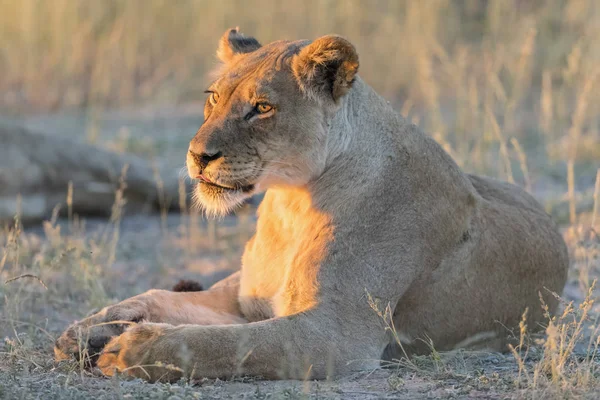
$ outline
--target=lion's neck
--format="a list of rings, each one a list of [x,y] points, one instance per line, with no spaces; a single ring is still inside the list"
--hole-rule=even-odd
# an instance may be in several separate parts
[[[388,102],[363,81],[357,77],[353,88],[343,100],[342,104],[331,121],[328,137],[327,148],[327,168],[331,167],[350,158],[357,162],[357,157],[363,157],[368,166],[370,160],[377,158],[389,147],[391,134],[396,134],[406,122],[399,114],[392,109]]]
[[[376,185],[384,169],[389,166],[385,159],[393,158],[407,124],[401,116],[391,108],[387,101],[358,77],[353,88],[344,99],[340,107],[331,121],[328,134],[326,165],[322,174],[309,185],[313,193],[322,193],[324,198],[328,196],[330,190],[338,191],[343,190],[348,191],[347,195],[351,197],[357,194],[357,185],[366,190],[368,185]],[[341,197],[337,194],[333,197]]]
[[[329,127],[325,167],[322,172],[303,187],[285,186],[269,189],[266,199],[281,205],[275,208],[286,212],[290,210],[295,211],[294,207],[286,207],[297,196],[299,191],[304,191],[311,199],[312,207],[333,217],[341,210],[352,206],[352,200],[363,193],[376,191],[385,168],[390,168],[388,160],[395,158],[393,153],[397,151],[398,141],[406,124],[403,118],[391,108],[387,102],[358,77],[353,88],[348,94],[331,120]]]

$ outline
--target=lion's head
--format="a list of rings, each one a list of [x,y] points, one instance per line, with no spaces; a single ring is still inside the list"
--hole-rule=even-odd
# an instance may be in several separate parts
[[[325,36],[313,41],[278,41],[262,47],[256,39],[244,36],[235,29],[231,29],[221,38],[217,54],[222,63],[215,80],[207,88],[208,97],[204,111],[205,121],[191,141],[186,161],[189,176],[198,181],[195,196],[207,213],[223,215],[252,195],[277,185],[303,185],[321,174],[325,168],[330,142],[327,135],[329,122],[339,106],[341,98],[351,87],[358,69],[358,56],[352,44],[339,36]]]

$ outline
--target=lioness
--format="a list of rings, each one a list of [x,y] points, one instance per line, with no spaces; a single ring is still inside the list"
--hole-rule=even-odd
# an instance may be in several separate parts
[[[107,376],[119,371],[150,380],[170,380],[185,376],[216,378],[242,374],[274,378],[324,378],[356,369],[377,366],[381,360],[427,350],[427,341],[440,351],[471,343],[473,337],[487,339],[486,346],[501,350],[509,329],[517,325],[524,310],[529,307],[528,322],[533,328],[544,321],[539,293],[553,312],[558,304],[553,292],[560,294],[567,278],[568,258],[566,246],[554,223],[532,197],[514,185],[464,173],[435,141],[400,116],[357,75],[359,60],[353,44],[338,36],[325,36],[313,41],[278,41],[265,46],[233,29],[223,35],[217,52],[223,66],[208,90],[204,122],[190,143],[187,159],[188,174],[197,181],[195,196],[209,214],[225,214],[255,193],[267,191],[259,208],[256,235],[247,243],[240,271],[203,292],[174,292],[153,290],[109,307],[69,328],[56,342],[57,359],[79,353],[79,341],[86,341],[89,353],[100,353],[96,363]],[[391,305],[393,323],[402,346],[384,329],[382,317],[372,309],[381,308]]]

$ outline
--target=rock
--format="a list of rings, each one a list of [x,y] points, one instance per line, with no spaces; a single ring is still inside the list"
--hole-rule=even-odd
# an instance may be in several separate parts
[[[179,205],[179,185],[178,172],[158,169],[162,186],[160,191],[153,165],[140,157],[127,154],[119,154],[97,147],[66,138],[35,133],[20,127],[0,124],[0,223],[12,220],[20,207],[21,220],[25,222],[34,222],[49,218],[54,208],[59,204],[63,215],[67,210],[67,194],[70,181],[73,187],[72,210],[74,214],[106,216],[110,215],[122,172],[126,166],[125,212],[149,212],[164,207],[168,209],[175,208]]]

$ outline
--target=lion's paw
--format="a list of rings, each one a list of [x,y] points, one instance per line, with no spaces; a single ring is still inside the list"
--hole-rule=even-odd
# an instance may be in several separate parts
[[[112,339],[105,347],[98,359],[96,364],[105,375],[112,376],[118,373],[133,377],[137,377],[152,381],[160,380],[164,377],[171,376],[173,372],[180,372],[174,367],[169,370],[168,360],[156,360],[161,354],[160,340],[164,338],[166,332],[173,327],[167,324],[144,323],[133,326],[120,335]]]
[[[86,366],[93,366],[105,345],[113,338],[122,334],[126,328],[148,319],[149,315],[148,300],[142,295],[135,298],[104,308],[99,312],[84,319],[68,327],[65,331],[57,340],[54,347],[55,359],[58,361],[73,358],[85,361]]]

